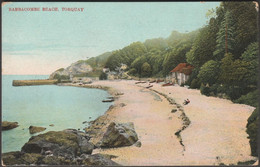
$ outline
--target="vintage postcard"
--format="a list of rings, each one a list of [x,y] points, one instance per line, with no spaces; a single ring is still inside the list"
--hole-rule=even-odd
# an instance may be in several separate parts
[[[259,127],[258,79],[259,56],[258,21],[259,10],[257,1],[219,1],[214,2],[200,1],[196,2],[2,2],[2,74],[1,137],[1,165],[44,165],[51,166],[56,165],[117,166],[184,166],[207,165],[211,166],[228,165],[258,165],[259,140],[257,136]]]

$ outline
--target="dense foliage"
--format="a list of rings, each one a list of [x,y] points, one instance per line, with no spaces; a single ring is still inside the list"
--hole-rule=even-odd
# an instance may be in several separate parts
[[[180,33],[174,30],[168,38],[159,38],[149,39],[144,42],[135,42],[121,49],[106,53],[95,58],[91,58],[85,61],[92,66],[94,70],[100,71],[99,76],[103,67],[107,67],[111,71],[115,71],[120,67],[122,63],[127,65],[128,74],[137,77],[165,77],[171,73],[169,72],[180,63],[188,63],[194,66],[193,71],[187,83],[190,87],[199,89],[203,85],[207,85],[211,95],[229,98],[234,101],[247,94],[257,89],[258,63],[258,59],[259,51],[257,37],[257,11],[253,2],[221,2],[220,6],[211,10],[206,14],[209,19],[206,25],[198,30],[187,33]]]
[[[258,59],[259,51],[257,37],[257,11],[253,2],[221,2],[221,6],[211,10],[206,14],[209,19],[206,25],[198,30],[187,33],[180,33],[174,30],[168,38],[159,38],[149,39],[144,42],[135,42],[121,49],[107,53],[96,58],[92,58],[86,61],[96,70],[101,70],[100,68],[105,66],[114,72],[122,63],[127,65],[128,74],[138,77],[165,77],[171,73],[169,72],[180,63],[189,63],[195,67],[187,83],[190,87],[199,89],[202,84],[209,85],[209,94],[222,97],[224,96],[234,101],[238,99],[242,96],[257,89],[258,63]]]
[[[139,77],[162,77],[168,75],[171,70],[180,63],[186,62],[186,54],[190,49],[195,38],[199,31],[195,31],[188,33],[181,33],[173,31],[171,35],[167,39],[159,38],[151,39],[147,40],[143,43],[139,42],[135,42],[127,46],[122,49],[115,51],[112,54],[108,59],[105,65],[106,67],[110,68],[113,72],[121,63],[126,64],[129,68],[129,74]]]
[[[201,68],[199,72],[198,77],[202,83],[207,84],[207,83],[211,85],[215,83],[215,82],[218,78],[219,74],[219,63],[217,61],[211,60],[207,62],[201,67]]]
[[[86,63],[92,66],[92,68],[102,68],[104,67],[106,63],[108,58],[110,57],[112,53],[111,52],[108,52],[104,53],[96,57],[88,58],[90,59],[86,60]]]
[[[99,77],[99,80],[107,80],[107,74],[103,72],[102,72]]]
[[[246,131],[249,135],[251,151],[251,155],[256,156],[258,156],[258,151],[257,153],[258,147],[258,135],[259,119],[259,111],[257,107],[255,110],[249,118],[248,120],[247,129]]]

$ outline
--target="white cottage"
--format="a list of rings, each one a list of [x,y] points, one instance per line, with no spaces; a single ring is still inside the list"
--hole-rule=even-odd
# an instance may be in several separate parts
[[[177,85],[185,84],[189,78],[190,74],[192,73],[192,69],[194,68],[193,66],[188,64],[189,63],[181,63],[177,65],[174,69],[170,71],[171,73],[171,75],[173,80],[172,82],[179,84]]]

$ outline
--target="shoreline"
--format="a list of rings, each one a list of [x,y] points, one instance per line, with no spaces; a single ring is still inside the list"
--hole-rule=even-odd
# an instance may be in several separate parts
[[[111,121],[120,122],[133,121],[137,123],[137,128],[135,127],[137,134],[141,136],[140,140],[142,144],[141,148],[139,148],[132,146],[120,148],[106,149],[102,149],[98,148],[93,151],[99,153],[111,154],[118,157],[112,160],[123,165],[217,165],[222,163],[227,164],[235,164],[240,161],[245,161],[257,158],[250,156],[249,145],[243,147],[247,148],[245,155],[233,158],[226,155],[221,155],[226,148],[218,147],[219,153],[213,153],[220,156],[215,156],[206,160],[200,159],[206,157],[206,153],[202,154],[198,160],[198,156],[191,152],[190,147],[190,142],[192,138],[188,140],[187,135],[194,127],[192,117],[189,120],[190,114],[188,110],[188,114],[183,113],[182,118],[171,112],[172,107],[171,106],[167,112],[167,119],[177,121],[171,124],[175,126],[174,135],[172,135],[172,131],[169,131],[174,146],[174,150],[170,152],[165,150],[167,147],[161,149],[174,156],[167,156],[167,154],[162,154],[167,157],[162,158],[165,159],[155,159],[151,162],[150,156],[153,157],[152,155],[148,156],[140,154],[144,150],[151,151],[145,145],[146,142],[150,143],[153,137],[145,138],[147,141],[143,142],[143,135],[146,133],[140,133],[140,129],[139,125],[143,124],[138,121],[138,117],[129,115],[129,110],[127,114],[130,118],[127,119],[121,114],[132,107],[131,103],[127,103],[126,97],[115,94],[125,89],[129,91],[128,89],[124,88],[122,90],[122,85],[141,90],[146,94],[145,96],[154,92],[160,97],[165,105],[170,102],[169,99],[174,99],[173,104],[181,104],[180,99],[172,97],[172,94],[167,95],[170,91],[166,92],[162,89],[185,89],[183,88],[166,88],[162,88],[160,84],[154,84],[155,87],[149,90],[145,88],[145,84],[135,85],[133,81],[123,81],[112,82],[110,81],[100,81],[87,85],[61,84],[61,86],[73,86],[91,88],[101,89],[105,90],[115,98],[114,105],[110,106],[108,110],[103,115],[92,121],[90,126],[84,130],[94,136],[99,133],[92,141],[95,145],[103,135],[99,132],[105,132],[106,128]],[[181,110],[185,110],[179,106],[177,114]],[[186,112],[186,108],[190,110],[190,105],[184,107]],[[183,123],[186,116],[187,118],[186,125]],[[221,101],[228,102],[228,100],[222,99],[218,99]],[[150,95],[154,98],[152,102],[156,101],[154,95]],[[252,106],[248,114],[253,110]],[[242,106],[241,104],[232,104]],[[188,131],[182,131],[187,128]],[[197,90],[189,90],[193,92]],[[193,147],[197,148],[193,143]],[[212,148],[208,150],[212,152]],[[175,135],[175,140],[172,139]],[[177,141],[179,146],[177,146],[176,141]],[[130,94],[128,91],[126,95]],[[134,108],[139,107],[135,105]],[[186,127],[191,126],[190,129]],[[180,137],[177,136],[181,133]],[[194,124],[197,124],[196,120]],[[179,133],[175,133],[179,130]],[[205,151],[205,148],[201,151]],[[160,154],[154,154],[158,156]],[[211,145],[215,143],[210,143]],[[176,152],[178,153],[171,153]]]

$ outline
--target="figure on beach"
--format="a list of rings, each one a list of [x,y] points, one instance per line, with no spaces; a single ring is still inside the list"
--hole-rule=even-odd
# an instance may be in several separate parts
[[[190,100],[188,99],[183,101],[185,102],[182,104],[186,105],[190,103]]]

